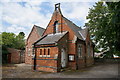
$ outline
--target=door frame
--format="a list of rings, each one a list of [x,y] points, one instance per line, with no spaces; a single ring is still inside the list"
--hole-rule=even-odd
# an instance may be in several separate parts
[[[61,68],[66,68],[67,66],[68,61],[67,56],[68,56],[66,52],[66,49],[65,48],[61,48],[61,64]],[[66,62],[62,61],[63,59],[62,58],[66,59],[65,60],[65,61]],[[62,62],[64,62],[64,65],[62,67]],[[63,58],[63,56],[64,56],[64,57]]]

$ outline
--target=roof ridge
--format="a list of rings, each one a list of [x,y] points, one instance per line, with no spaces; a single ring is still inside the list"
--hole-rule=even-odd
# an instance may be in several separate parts
[[[40,28],[45,29],[45,28],[35,25],[33,26]]]

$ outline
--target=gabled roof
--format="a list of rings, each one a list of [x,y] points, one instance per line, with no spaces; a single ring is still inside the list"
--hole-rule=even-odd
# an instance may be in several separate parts
[[[42,35],[45,30],[44,28],[34,25],[33,27],[26,40],[27,41],[31,34],[34,28],[38,29],[37,30],[38,35],[42,36]]]
[[[65,17],[62,15],[60,8],[60,3],[56,4],[55,3],[55,8],[54,13],[58,13],[57,12],[61,14],[62,16],[62,17],[66,23],[74,33],[78,39],[85,41],[87,36],[85,35],[87,35],[87,31],[89,30],[85,29],[81,29],[81,27],[79,27],[73,23],[73,22],[69,20]]]
[[[73,31],[75,34],[80,40],[84,40],[84,39],[80,33],[78,32],[82,30],[81,28],[76,25],[71,21],[64,17],[63,18],[67,24]]]
[[[85,29],[80,30],[81,35],[84,39],[85,40],[87,36],[88,32],[88,28],[83,28]]]
[[[39,35],[42,36],[42,35],[45,30],[44,28],[40,27],[35,25],[36,28]]]
[[[39,40],[36,42],[35,41],[35,45],[48,44],[53,44],[59,41],[67,32],[68,31],[60,33],[53,34],[49,34],[45,36],[44,36]]]

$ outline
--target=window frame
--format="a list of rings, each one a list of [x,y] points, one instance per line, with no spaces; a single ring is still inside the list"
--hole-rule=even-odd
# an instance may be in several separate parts
[[[54,24],[54,33],[58,33],[59,31],[59,25],[58,21],[55,21]]]
[[[77,47],[78,53],[78,57],[82,57],[82,51],[83,47],[82,49],[82,44],[78,44],[78,49]]]
[[[32,55],[31,54],[31,50],[32,49],[28,48],[28,56]]]
[[[75,54],[68,54],[68,61],[71,62],[75,62]],[[74,57],[73,58],[73,60],[70,60],[70,56]]]
[[[48,47],[48,55],[50,55],[50,49]]]
[[[40,47],[40,55],[42,55],[42,49]]]

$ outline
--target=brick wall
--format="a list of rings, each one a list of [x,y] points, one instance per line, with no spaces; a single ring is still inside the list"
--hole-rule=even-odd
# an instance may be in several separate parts
[[[24,62],[24,58],[23,60],[24,56],[24,51],[15,49],[13,48],[7,48],[8,52],[9,52],[8,55],[8,62],[11,63],[19,63]]]
[[[87,66],[91,66],[90,65],[94,64],[94,58],[93,53],[94,55],[93,50],[93,45],[91,40],[90,39],[90,34],[88,32],[86,40],[86,54],[87,58],[86,56],[87,61],[86,59]],[[87,50],[87,46],[90,45],[90,51]],[[90,55],[87,53],[90,52]]]
[[[25,63],[28,64],[32,64],[32,44],[39,39],[40,39],[40,36],[39,36],[35,27],[34,26],[30,34],[29,35],[29,36],[26,42],[26,46],[25,57]]]
[[[11,63],[19,63],[20,61],[20,55],[19,51],[15,50],[13,50],[13,52],[11,54]]]
[[[36,65],[36,69],[35,70],[43,71],[52,72],[59,72],[61,68],[61,50],[63,47],[66,51],[66,55],[68,51],[68,47],[67,43],[68,39],[67,41],[68,37],[68,34],[67,34],[63,36],[59,41],[57,45],[54,45],[54,47],[49,47],[50,45],[37,46],[36,49],[36,63],[35,61]],[[50,54],[48,58],[48,48],[49,50],[49,54]],[[33,65],[35,65],[34,62]],[[44,51],[45,49],[45,53]]]
[[[64,31],[68,31],[69,32],[68,35],[68,54],[76,54],[76,44],[73,42],[75,35],[74,33],[66,23],[63,18],[61,14],[59,13],[54,13],[45,31],[43,35],[49,34],[54,32],[53,31],[54,26],[53,25],[55,21],[58,21],[59,25],[59,32]],[[76,64],[75,60],[74,62],[70,62],[68,63],[69,67],[73,67],[71,68],[76,69],[76,65],[74,64]]]
[[[34,63],[32,64],[36,66],[36,68],[35,70],[43,71],[52,72],[57,72],[57,67],[58,55],[57,57],[58,53],[58,47],[47,47],[41,48],[43,47],[39,48],[36,48],[36,53],[35,51],[36,54],[36,58],[35,56],[36,60],[35,59],[36,63],[35,65]],[[42,54],[41,55],[40,50],[42,50]],[[49,56],[48,53],[48,48],[49,50]],[[45,54],[44,52],[45,49]],[[47,46],[49,46],[48,44]]]

